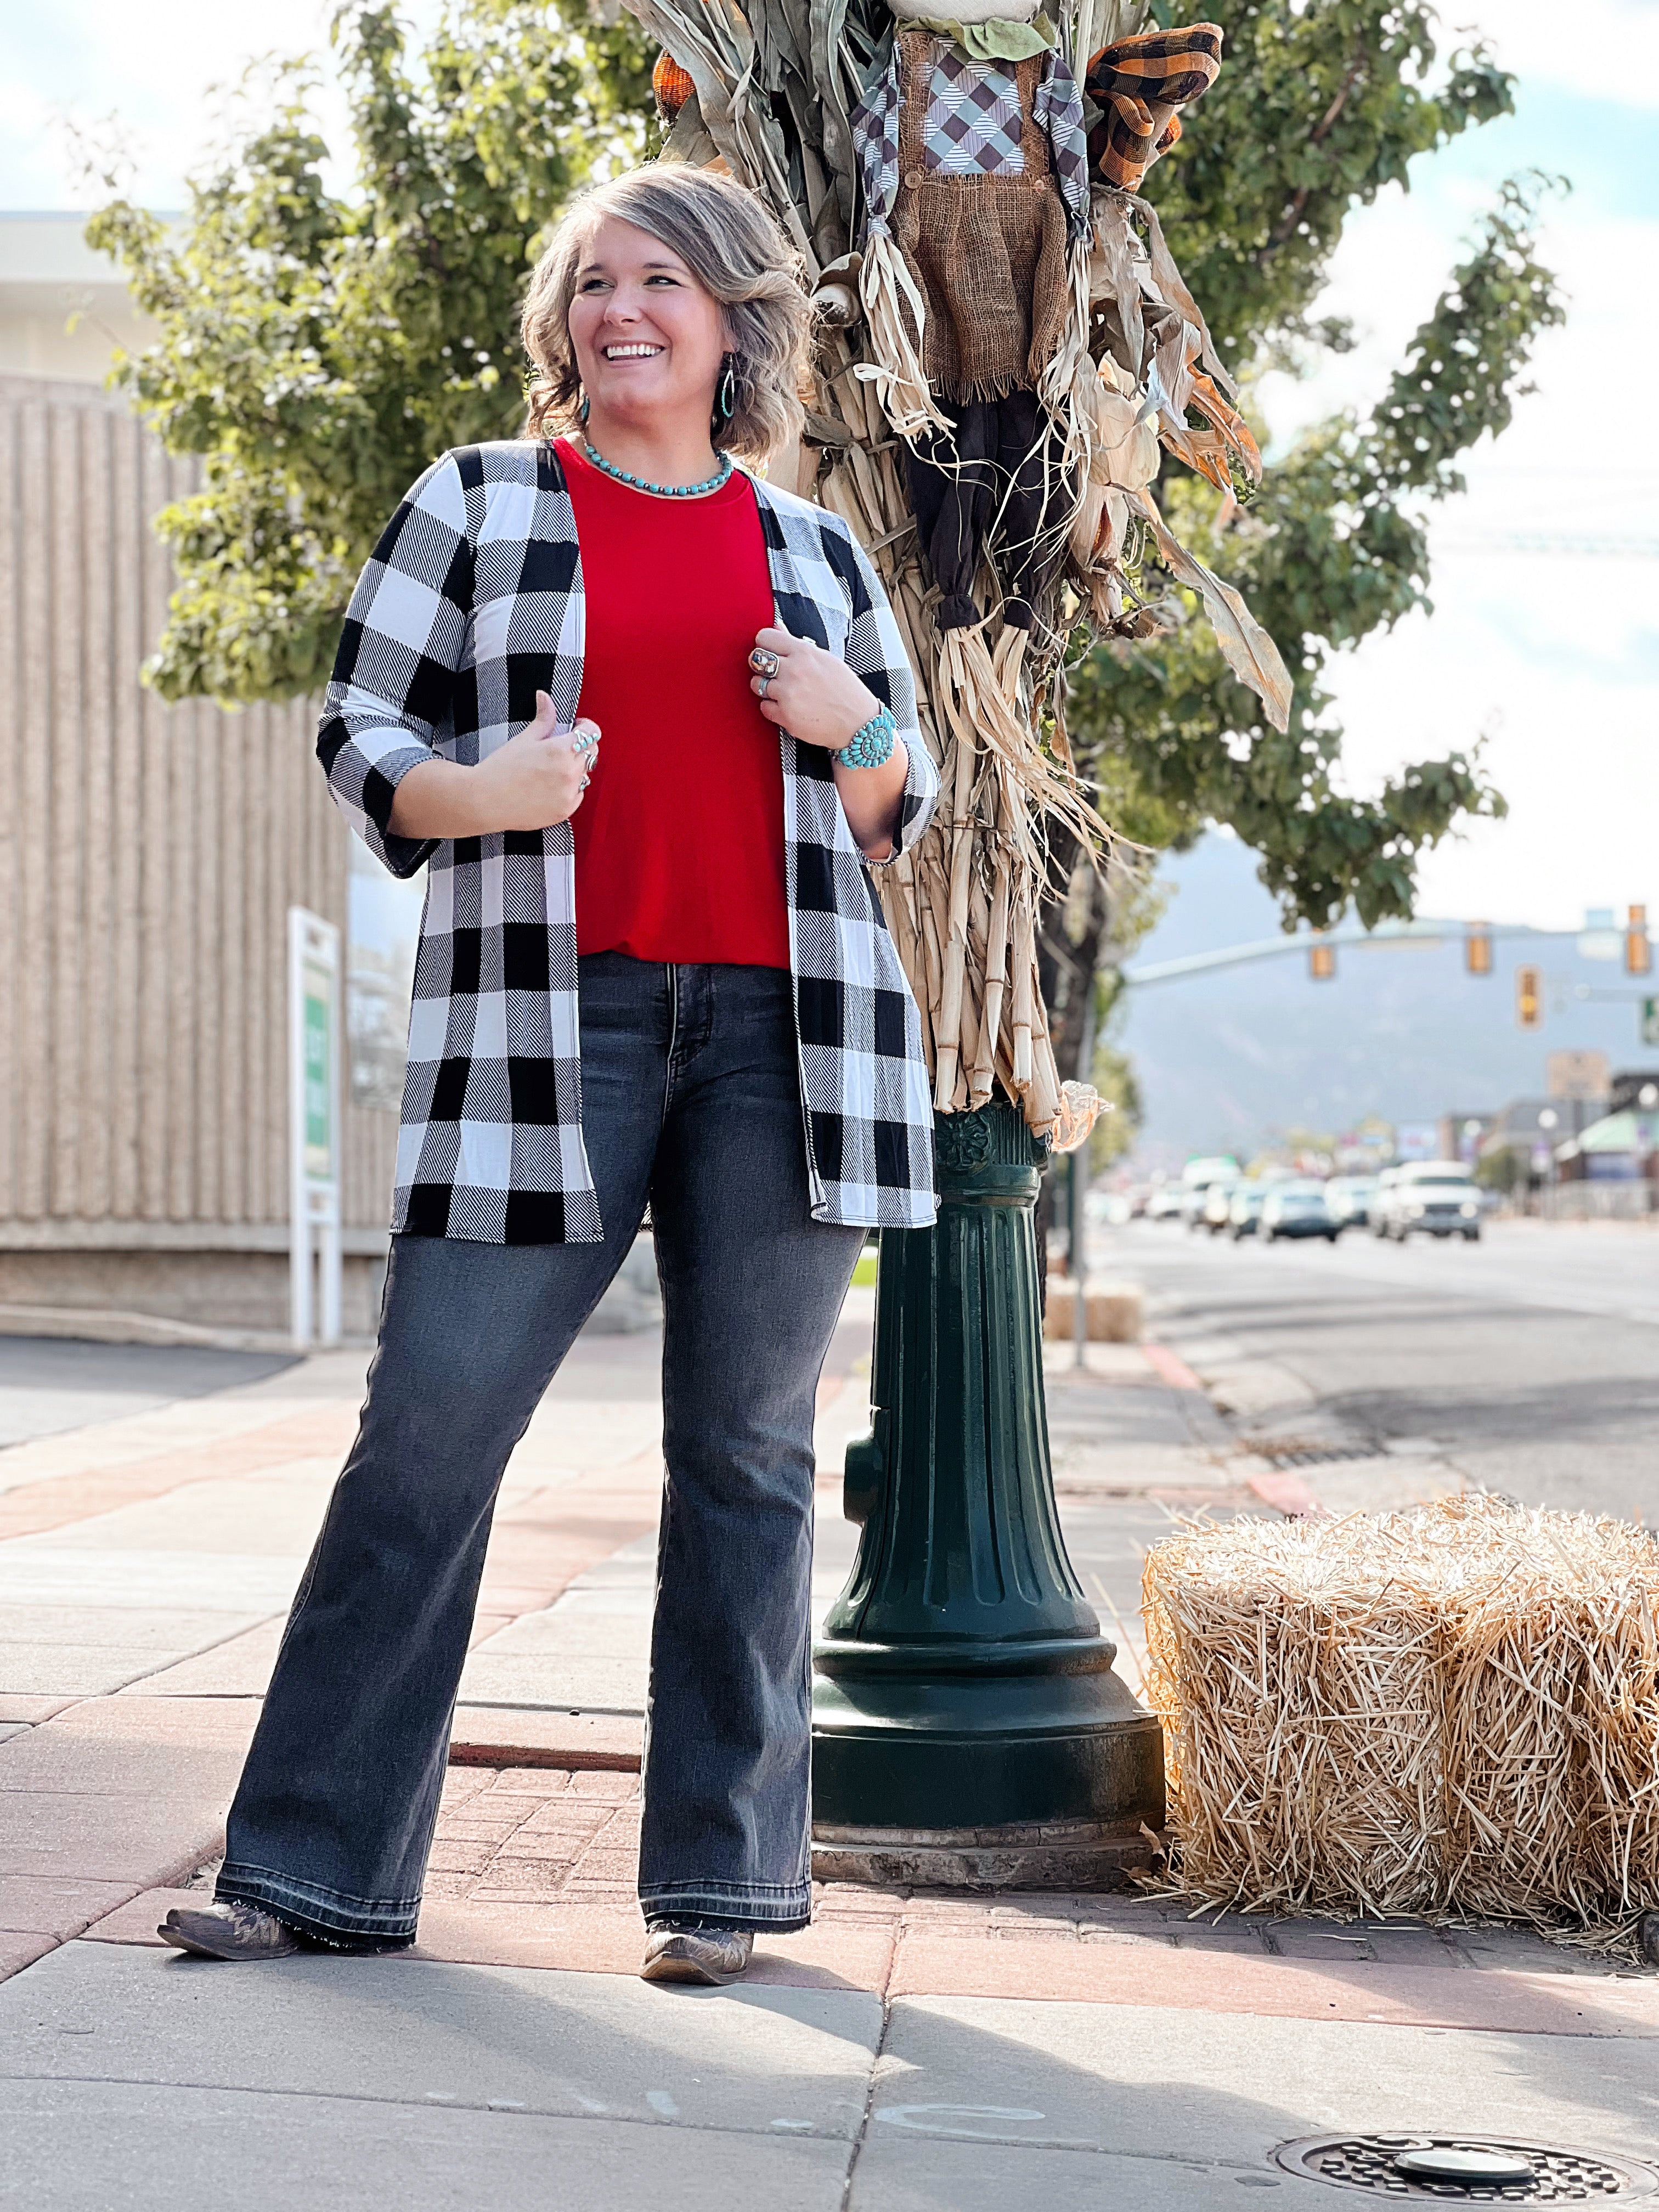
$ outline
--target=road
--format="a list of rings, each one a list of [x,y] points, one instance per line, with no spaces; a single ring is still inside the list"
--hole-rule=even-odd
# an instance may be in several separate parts
[[[0,1448],[155,1408],[253,1382],[294,1364],[292,1355],[251,1353],[207,1347],[109,1344],[27,1336],[0,1336]]]
[[[1139,1223],[1093,1232],[1093,1267],[1140,1280],[1151,1297],[1150,1331],[1179,1347],[1183,1337],[1231,1340],[1248,1355],[1286,1369],[1313,1393],[1321,1412],[1376,1444],[1434,1445],[1472,1481],[1541,1504],[1609,1512],[1651,1522],[1659,1517],[1659,1232],[1639,1226],[1499,1222],[1487,1224],[1483,1243],[1386,1244],[1359,1231],[1335,1245],[1213,1239],[1171,1224]]]

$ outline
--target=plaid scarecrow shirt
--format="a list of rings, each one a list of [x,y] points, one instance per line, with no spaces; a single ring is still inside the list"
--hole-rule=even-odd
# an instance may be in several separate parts
[[[373,853],[399,878],[427,866],[428,881],[416,970],[393,1206],[393,1231],[511,1245],[603,1241],[582,1132],[573,841],[569,826],[454,841],[410,841],[389,830],[393,796],[404,775],[434,756],[472,765],[534,720],[538,690],[550,693],[562,727],[574,721],[583,671],[584,597],[573,505],[550,444],[506,441],[454,450],[431,465],[400,504],[357,582],[327,692],[317,750],[336,802]],[[918,1013],[836,789],[829,753],[781,733],[788,921],[811,1214],[825,1223],[920,1228],[933,1224],[933,1115]],[[754,479],[780,627],[841,654],[892,713],[910,759],[894,849],[912,847],[932,816],[939,778],[917,730],[914,680],[894,618],[868,560],[839,517]]]
[[[941,39],[930,78],[920,132],[925,172],[942,177],[1012,176],[1025,173],[1022,113],[1016,66],[1005,61],[975,58]],[[850,118],[870,233],[884,236],[890,231],[900,186],[900,119],[903,94],[900,39],[895,37],[885,64],[868,85]],[[1054,182],[1065,205],[1068,240],[1075,243],[1088,237],[1091,221],[1088,155],[1081,101],[1075,81],[1064,58],[1053,49],[1045,56],[1033,97],[1033,119],[1048,138]]]

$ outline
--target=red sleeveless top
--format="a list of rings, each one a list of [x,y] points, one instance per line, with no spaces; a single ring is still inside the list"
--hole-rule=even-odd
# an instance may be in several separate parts
[[[775,621],[773,591],[757,505],[750,483],[739,471],[711,496],[677,502],[629,489],[594,468],[573,441],[560,439],[556,448],[574,507],[584,585],[586,639],[579,712],[598,724],[602,739],[591,784],[573,820],[578,956],[612,950],[646,960],[790,967],[780,732],[760,712],[746,660],[757,631]]]

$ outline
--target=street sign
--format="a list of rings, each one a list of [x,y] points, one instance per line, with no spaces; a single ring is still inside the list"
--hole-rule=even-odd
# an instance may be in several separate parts
[[[341,1137],[340,1034],[341,933],[329,922],[300,907],[289,909],[289,1223],[291,1334],[297,1346],[310,1346],[318,1316],[321,1343],[337,1344],[341,1334],[342,1273],[340,1180]]]
[[[1641,1043],[1650,1046],[1659,1046],[1659,998],[1649,997],[1639,1001],[1639,1030]]]
[[[307,1182],[329,1183],[335,1180],[335,1129],[331,1052],[333,975],[313,958],[302,962],[301,992],[304,1082],[303,1162]]]
[[[1533,1029],[1540,1025],[1542,1016],[1540,970],[1533,965],[1522,965],[1516,970],[1516,1015],[1518,1024],[1524,1029]]]

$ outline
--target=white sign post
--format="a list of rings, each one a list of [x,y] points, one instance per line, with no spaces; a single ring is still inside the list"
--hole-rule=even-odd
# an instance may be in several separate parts
[[[333,925],[296,906],[289,909],[289,1051],[291,1334],[297,1347],[339,1343],[342,1321],[342,1261],[340,1180],[341,1095],[340,1065],[342,965],[340,933]],[[320,1297],[313,1295],[314,1269],[320,1276]]]

